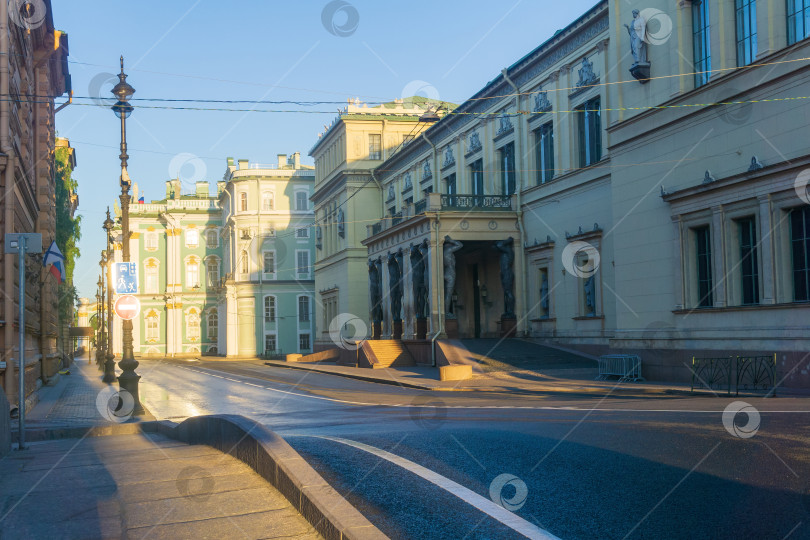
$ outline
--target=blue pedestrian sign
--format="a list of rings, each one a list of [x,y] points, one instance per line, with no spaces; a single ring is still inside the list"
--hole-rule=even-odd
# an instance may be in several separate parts
[[[131,262],[117,262],[114,267],[114,289],[117,294],[134,294],[138,293],[138,280],[137,263]]]

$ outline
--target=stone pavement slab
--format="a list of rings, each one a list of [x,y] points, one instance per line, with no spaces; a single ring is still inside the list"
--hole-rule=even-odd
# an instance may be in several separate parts
[[[33,442],[26,451],[15,451],[0,461],[0,539],[33,538],[232,538],[321,538],[284,496],[241,461],[207,446],[187,445],[154,433]]]
[[[97,408],[96,401],[100,391],[110,386],[117,390],[118,384],[109,385],[100,381],[103,373],[99,371],[94,361],[86,355],[76,358],[70,369],[70,374],[61,375],[54,386],[46,386],[38,390],[39,399],[36,405],[26,415],[26,423],[33,427],[66,426],[93,426],[114,424],[104,418]]]

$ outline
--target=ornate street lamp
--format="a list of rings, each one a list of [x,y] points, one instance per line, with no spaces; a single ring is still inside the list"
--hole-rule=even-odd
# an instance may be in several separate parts
[[[129,191],[131,182],[127,169],[128,159],[126,137],[126,120],[134,108],[128,101],[135,92],[134,88],[126,82],[127,76],[124,72],[124,60],[122,55],[120,59],[121,70],[118,83],[113,87],[112,92],[118,101],[111,107],[115,114],[121,121],[121,139],[120,148],[121,174],[120,179],[121,193],[120,198],[122,214],[121,220],[122,228],[122,257],[124,262],[130,262],[130,249],[129,210],[130,196]],[[133,416],[141,415],[145,412],[139,400],[139,381],[140,377],[135,371],[139,364],[134,358],[133,343],[133,324],[131,320],[122,320],[122,358],[118,364],[122,371],[118,379],[120,387],[130,393],[134,402]]]
[[[106,357],[105,357],[103,382],[110,384],[116,381],[113,349],[112,332],[113,327],[112,306],[112,298],[113,294],[112,285],[112,275],[111,271],[113,259],[113,252],[111,248],[111,233],[114,223],[110,215],[109,207],[107,207],[106,219],[103,223],[103,228],[106,232],[107,244],[106,256],[107,260],[107,330]]]
[[[95,346],[96,348],[96,362],[99,363],[100,347],[101,341],[100,337],[101,325],[101,296],[100,277],[99,279],[96,297],[96,321],[97,325]]]
[[[99,264],[102,270],[97,283],[99,292],[98,298],[99,306],[99,333],[97,347],[96,362],[99,370],[103,370],[103,363],[106,356],[105,345],[106,345],[105,326],[105,296],[103,274],[104,276],[104,268],[103,251],[102,253],[102,259]]]

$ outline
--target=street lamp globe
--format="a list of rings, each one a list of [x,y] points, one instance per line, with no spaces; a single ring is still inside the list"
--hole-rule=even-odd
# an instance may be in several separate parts
[[[114,223],[112,219],[111,218],[109,211],[109,206],[107,210],[107,214],[106,218],[103,223],[103,228],[107,233],[109,235],[114,225]]]
[[[119,119],[123,117],[128,118],[134,108],[131,104],[127,103],[135,92],[135,90],[130,84],[126,82],[127,75],[124,73],[123,58],[122,55],[120,60],[121,66],[121,71],[119,75],[119,82],[115,85],[111,91],[118,99],[118,100],[111,108]]]

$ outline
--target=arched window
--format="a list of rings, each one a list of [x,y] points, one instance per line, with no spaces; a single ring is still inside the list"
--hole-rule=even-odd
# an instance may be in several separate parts
[[[240,262],[241,274],[245,274],[249,273],[249,259],[248,254],[246,250],[242,250],[240,259],[239,264]]]
[[[209,229],[206,233],[206,248],[218,248],[218,235],[216,229]]]
[[[207,337],[208,341],[215,341],[218,337],[218,314],[215,308],[209,311],[207,319]]]
[[[150,310],[145,315],[145,335],[147,343],[154,343],[158,341],[160,336],[159,327],[159,314],[154,310]]]
[[[272,191],[265,191],[262,195],[262,210],[274,210],[274,195]]]
[[[240,211],[247,211],[248,207],[248,201],[247,194],[246,192],[242,192],[241,194],[240,192]]]
[[[212,256],[207,259],[206,268],[207,279],[207,283],[209,287],[219,287],[219,260],[215,257]]]
[[[276,318],[276,300],[275,296],[266,296],[264,300],[264,314],[265,322],[275,322]]]
[[[186,335],[188,340],[192,342],[200,341],[200,316],[198,311],[194,308],[190,308],[186,314]]]
[[[186,287],[189,288],[200,287],[200,260],[196,257],[189,257],[186,261]]]
[[[154,258],[150,258],[145,261],[144,282],[144,292],[147,294],[157,294],[159,291],[159,261]]]

